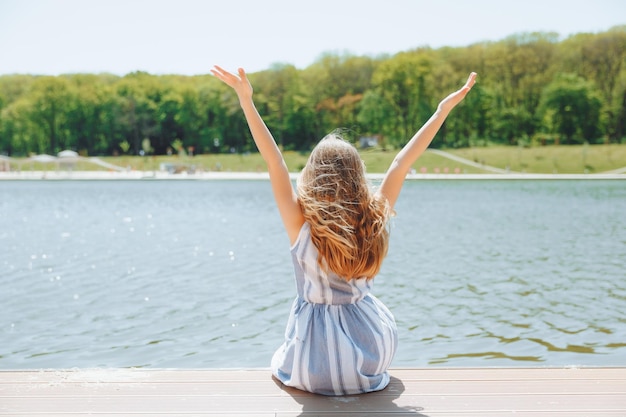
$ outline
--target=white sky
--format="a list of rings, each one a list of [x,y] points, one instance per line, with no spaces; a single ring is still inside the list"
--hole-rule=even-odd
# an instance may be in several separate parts
[[[45,74],[109,72],[120,75],[139,70],[155,74],[205,74],[214,63],[232,69],[242,66],[251,72],[267,69],[274,63],[288,63],[304,69],[326,52],[366,55],[391,54],[421,46],[464,46],[481,41],[496,41],[517,33],[538,31],[559,33],[562,39],[574,33],[607,31],[611,26],[626,24],[626,0],[473,0],[169,0],[0,0],[0,74],[18,73]]]

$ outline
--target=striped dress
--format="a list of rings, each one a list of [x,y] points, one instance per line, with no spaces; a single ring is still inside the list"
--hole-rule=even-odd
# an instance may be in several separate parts
[[[346,395],[382,390],[389,382],[388,368],[396,351],[397,341],[397,329],[393,315],[377,298],[370,294],[372,280],[361,279],[343,280],[332,272],[326,273],[317,263],[318,252],[310,237],[310,226],[305,222],[291,250],[295,271],[297,296],[293,303],[285,332],[285,341],[272,358],[272,373],[287,386],[324,395]]]

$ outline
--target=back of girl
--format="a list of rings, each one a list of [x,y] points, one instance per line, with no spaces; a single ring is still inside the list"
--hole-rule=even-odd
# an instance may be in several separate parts
[[[297,192],[293,189],[286,165],[279,149],[252,101],[253,90],[243,69],[235,75],[216,66],[210,72],[235,90],[256,144],[267,165],[275,199],[290,241],[296,281],[297,294],[291,308],[283,343],[275,353],[271,363],[273,375],[285,385],[324,395],[344,395],[370,392],[384,389],[389,383],[388,371],[397,347],[397,329],[393,315],[370,291],[388,248],[388,219],[410,167],[428,146],[450,111],[464,98],[475,82],[476,74],[472,73],[464,86],[444,99],[429,120],[397,155],[377,191],[373,192],[366,179],[365,168],[356,148],[336,134],[331,134],[321,140],[312,152],[297,182]]]
[[[388,235],[386,224],[388,211],[385,199],[371,193],[360,157],[353,146],[333,134],[322,140],[312,153],[298,181],[298,196],[304,219],[299,235],[291,249],[297,286],[297,296],[292,306],[283,344],[276,352],[272,360],[272,369],[275,376],[287,385],[308,391],[329,395],[344,395],[380,390],[389,383],[387,371],[396,350],[397,334],[395,322],[391,313],[370,291],[387,249]]]

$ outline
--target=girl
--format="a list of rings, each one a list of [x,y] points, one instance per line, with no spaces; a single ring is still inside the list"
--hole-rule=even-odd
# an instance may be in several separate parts
[[[441,101],[435,113],[396,156],[377,191],[372,192],[366,180],[364,166],[356,149],[336,134],[331,134],[322,139],[312,152],[297,182],[297,192],[293,189],[288,170],[281,153],[252,100],[253,90],[242,68],[236,76],[216,65],[210,72],[236,92],[254,140],[267,165],[275,199],[290,241],[296,281],[297,296],[292,306],[285,334],[285,341],[272,357],[272,374],[286,385],[310,392],[328,395],[346,395],[382,390],[389,382],[388,368],[396,351],[397,330],[393,314],[369,291],[388,249],[388,220],[410,167],[428,146],[451,110],[460,103],[475,83],[476,73],[471,73],[465,85]]]

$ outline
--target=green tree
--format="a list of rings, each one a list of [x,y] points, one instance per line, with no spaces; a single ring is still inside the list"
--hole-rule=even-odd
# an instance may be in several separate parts
[[[348,54],[341,55],[328,53],[324,55],[315,63],[303,71],[301,78],[306,89],[302,89],[311,104],[311,110],[315,112],[315,117],[313,125],[315,138],[320,138],[329,132],[337,128],[348,128],[356,130],[360,130],[358,114],[363,95],[372,88],[372,77],[381,60],[368,57],[361,57]]]
[[[228,128],[233,118],[228,116],[227,111],[222,102],[222,94],[230,94],[222,86],[215,84],[215,80],[208,78],[198,89],[198,111],[201,118],[200,123],[200,144],[202,152],[221,153],[224,149],[224,138],[230,134]]]
[[[305,149],[314,139],[314,116],[310,104],[303,91],[303,86],[299,71],[293,65],[274,65],[270,70],[255,74],[252,78],[252,82],[256,83],[255,92],[258,107],[275,137],[278,144],[286,149]]]
[[[518,137],[527,137],[532,136],[539,125],[540,116],[538,111],[543,89],[552,79],[555,71],[554,66],[554,58],[557,47],[558,35],[554,33],[522,33],[511,36],[502,41],[489,45],[486,50],[484,76],[480,77],[489,88],[490,94],[494,99],[492,112],[494,123],[492,133],[492,138],[498,141],[504,140],[506,144],[515,144]],[[510,129],[502,124],[507,120],[514,123],[515,132],[502,133]]]
[[[508,145],[517,145],[520,143],[520,139],[526,139],[530,136],[527,135],[525,127],[532,123],[532,116],[522,107],[511,107],[509,108],[502,109],[498,112],[498,116],[493,123],[492,130],[497,137],[504,139]]]
[[[365,134],[372,135],[379,135],[383,141],[382,146],[385,147],[384,136],[384,132],[391,132],[395,129],[390,124],[394,121],[395,109],[393,105],[376,91],[370,90],[365,93],[362,101],[358,115],[358,121],[363,128]]]
[[[383,132],[397,145],[404,145],[413,134],[417,125],[426,121],[432,110],[430,104],[432,100],[432,94],[428,87],[427,79],[433,65],[432,50],[423,49],[405,53],[401,53],[381,63],[377,70],[373,75],[372,82],[378,94],[393,106],[395,114],[394,124],[397,128],[391,127],[391,131]]]
[[[179,100],[178,110],[175,116],[175,122],[179,127],[180,133],[180,137],[184,139],[186,146],[190,146],[194,148],[196,153],[200,153],[208,144],[207,138],[203,138],[202,129],[203,125],[203,121],[199,99],[198,91],[191,86],[185,85],[180,87],[178,92]]]
[[[67,138],[62,135],[66,121],[70,101],[69,84],[66,79],[59,77],[46,76],[37,79],[33,82],[30,94],[31,99],[29,113],[32,123],[36,126],[41,129],[47,142],[46,151],[52,154],[56,154],[64,148],[71,144],[67,143]]]
[[[24,104],[29,91],[34,80],[34,76],[17,74],[13,75],[0,76],[0,154],[5,153],[11,156],[14,152],[23,153],[28,153],[28,148],[22,147],[26,145],[26,138],[25,123],[18,121],[19,114],[23,114],[24,106],[14,104],[20,101]]]
[[[46,152],[47,142],[42,140],[36,140],[43,135],[35,133],[35,129],[31,122],[30,113],[30,105],[27,98],[24,97],[3,108],[0,114],[1,121],[0,128],[2,150],[10,155],[26,155],[32,152],[42,153]]]
[[[224,85],[214,85],[213,90],[215,91],[208,97],[211,105],[211,113],[208,114],[212,119],[212,123],[216,134],[215,138],[219,140],[219,147],[221,151],[232,152],[243,152],[246,148],[246,144],[251,142],[250,133],[248,128],[236,94],[230,89]],[[258,97],[258,90],[262,88],[257,86],[254,95]],[[258,109],[263,113],[263,108]],[[253,145],[250,144],[251,151]]]
[[[457,147],[493,142],[514,145],[536,136],[539,130],[561,134],[565,142],[609,140],[622,141],[626,133],[626,27],[619,26],[605,32],[576,34],[560,42],[555,33],[521,33],[493,42],[482,42],[466,47],[424,48],[376,58],[343,54],[325,54],[309,67],[299,70],[291,65],[277,64],[265,71],[251,75],[258,107],[278,141],[286,149],[308,149],[328,132],[336,128],[347,128],[358,133],[379,135],[390,145],[401,146],[432,113],[439,100],[453,90],[474,70],[480,75],[473,91],[441,128],[432,146]],[[27,75],[0,75],[0,153],[27,154],[31,152],[56,152],[67,147],[91,154],[109,154],[121,151],[118,144],[128,142],[131,155],[142,150],[142,140],[148,139],[156,154],[164,154],[176,139],[200,152],[251,151],[255,149],[236,97],[212,76],[152,75],[136,71],[123,77],[106,74],[81,74],[46,77]]]
[[[600,132],[600,111],[602,103],[597,92],[593,87],[593,84],[574,74],[558,74],[554,81],[546,87],[542,99],[542,107],[545,113],[545,119],[551,131],[564,136],[566,145],[585,140],[591,143],[595,142]]]
[[[86,74],[77,74],[69,78],[71,85],[69,96],[65,127],[69,146],[83,153],[90,154],[107,152],[107,147],[102,145],[106,140],[103,123],[103,119],[106,109],[105,103],[110,93],[106,90],[110,88],[102,76]]]
[[[589,78],[595,82],[603,99],[603,111],[606,117],[608,130],[607,135],[612,141],[618,141],[624,133],[620,127],[624,122],[623,116],[624,110],[622,96],[626,91],[626,84],[619,82],[620,76],[626,69],[624,64],[626,60],[626,26],[613,28],[610,32],[598,34],[583,46],[582,55],[584,66],[584,74],[590,74]]]
[[[141,141],[147,137],[151,139],[154,147],[158,153],[164,153],[169,144],[169,140],[160,135],[160,130],[158,114],[158,106],[161,101],[163,93],[156,77],[142,72],[137,72],[126,75],[116,85],[117,93],[120,99],[121,111],[114,122],[121,131],[124,138],[131,144],[131,154],[138,154],[141,148]]]

